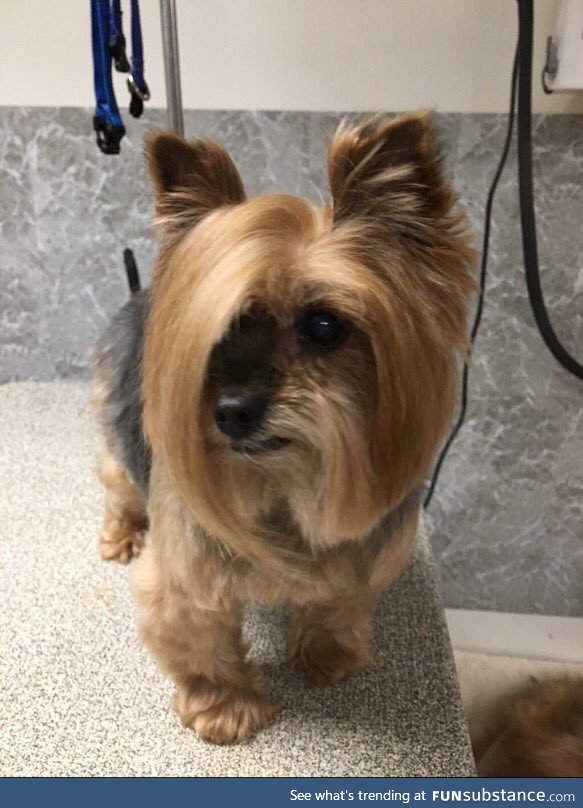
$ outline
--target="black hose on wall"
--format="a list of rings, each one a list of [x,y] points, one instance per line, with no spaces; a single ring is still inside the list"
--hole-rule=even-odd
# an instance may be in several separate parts
[[[529,299],[537,327],[547,347],[564,368],[579,378],[583,378],[583,368],[566,350],[557,338],[547,313],[541,286],[538,261],[532,166],[532,95],[531,90],[532,72],[533,0],[518,0],[519,30],[512,74],[507,132],[501,157],[490,188],[486,204],[480,278],[480,289],[474,322],[470,336],[470,345],[472,350],[480,325],[484,301],[488,263],[490,227],[494,197],[507,159],[513,132],[515,112],[518,120],[518,170],[521,225],[525,273]],[[455,439],[464,423],[467,410],[470,364],[466,361],[463,367],[460,410],[456,421],[438,457],[424,501],[424,507],[428,508],[433,496],[442,466]]]
[[[578,378],[583,379],[583,366],[572,357],[560,342],[550,322],[541,287],[538,259],[532,166],[532,94],[533,0],[517,0],[519,27],[518,50],[519,71],[517,124],[518,130],[518,167],[520,210],[524,261],[526,281],[530,303],[537,326],[545,343],[560,364]]]

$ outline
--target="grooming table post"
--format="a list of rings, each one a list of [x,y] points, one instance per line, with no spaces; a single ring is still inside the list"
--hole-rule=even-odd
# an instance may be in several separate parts
[[[180,136],[184,136],[184,128],[180,74],[176,10],[175,0],[160,0],[161,21],[167,103],[168,117],[168,126],[169,130]]]

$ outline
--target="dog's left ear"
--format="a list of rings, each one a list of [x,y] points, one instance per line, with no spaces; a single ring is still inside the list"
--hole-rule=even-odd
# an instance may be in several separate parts
[[[449,187],[442,180],[437,159],[431,146],[432,116],[428,113],[417,113],[398,116],[392,119],[376,116],[355,128],[339,127],[331,142],[328,163],[330,188],[332,193],[334,222],[354,217],[372,217],[386,226],[392,226],[406,234],[429,217],[437,217],[449,213],[453,200]]]
[[[203,139],[190,142],[170,133],[152,133],[145,139],[146,154],[155,192],[157,223],[169,232],[179,232],[194,225],[214,209],[243,202],[245,198],[244,187],[235,163],[225,149],[215,142]]]

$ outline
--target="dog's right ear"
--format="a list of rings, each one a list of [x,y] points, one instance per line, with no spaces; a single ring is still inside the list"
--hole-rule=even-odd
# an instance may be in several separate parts
[[[245,192],[237,167],[224,148],[212,141],[204,139],[189,142],[173,134],[154,132],[147,137],[145,145],[148,164],[154,187],[156,207],[156,222],[166,233],[177,233],[194,225],[214,209],[239,203],[245,201]]]

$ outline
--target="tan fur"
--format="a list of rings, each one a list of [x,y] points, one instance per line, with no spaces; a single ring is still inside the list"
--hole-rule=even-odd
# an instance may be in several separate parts
[[[121,563],[128,563],[132,557],[137,557],[143,544],[145,531],[148,527],[148,518],[146,512],[146,505],[141,494],[120,463],[111,452],[105,450],[99,458],[98,473],[100,481],[106,489],[104,523],[99,538],[99,552],[102,559],[119,561]]]
[[[497,777],[513,776],[528,777],[583,777],[583,681],[565,681],[534,683],[508,706],[493,737],[485,748],[475,750],[479,775]]]
[[[383,539],[385,521],[420,484],[452,414],[457,356],[466,349],[466,306],[473,284],[469,270],[473,258],[462,218],[451,212],[452,194],[440,176],[429,142],[430,118],[420,115],[368,122],[353,130],[341,129],[331,143],[329,161],[332,203],[321,210],[285,194],[246,199],[236,168],[222,148],[203,140],[190,145],[168,134],[152,137],[148,146],[162,244],[153,284],[143,363],[144,426],[153,456],[148,512],[150,523],[147,545],[132,570],[132,585],[140,607],[141,635],[163,669],[178,685],[175,707],[183,723],[213,742],[239,741],[266,724],[275,711],[262,690],[260,672],[247,660],[239,626],[242,605],[255,601],[293,609],[288,658],[319,685],[338,682],[370,661],[371,615],[380,593],[401,573],[416,531],[417,513],[407,511]],[[218,393],[208,370],[214,349],[242,313],[265,310],[274,321],[273,358],[283,380],[271,399],[265,430],[290,441],[283,451],[254,456],[232,452],[214,423],[213,408]],[[351,324],[349,337],[339,350],[320,355],[306,353],[298,336],[298,320],[310,305],[330,308]]]

